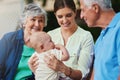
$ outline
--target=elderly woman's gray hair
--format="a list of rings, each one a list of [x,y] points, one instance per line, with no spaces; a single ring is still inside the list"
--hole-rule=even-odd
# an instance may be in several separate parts
[[[44,16],[45,20],[45,27],[47,24],[47,15],[46,11],[42,8],[41,8],[39,4],[33,3],[29,3],[31,4],[26,5],[24,9],[23,14],[22,13],[19,23],[21,28],[22,26],[23,28],[23,25],[25,22],[28,16],[34,16],[32,17],[40,15]]]
[[[101,8],[103,10],[111,10],[112,8],[111,0],[84,0],[84,4],[85,2],[86,6],[90,7],[92,4],[98,4]]]

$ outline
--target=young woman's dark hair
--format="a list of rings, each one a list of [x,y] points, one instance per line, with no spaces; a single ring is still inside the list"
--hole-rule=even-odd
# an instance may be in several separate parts
[[[72,11],[76,12],[76,8],[75,4],[73,0],[55,0],[54,5],[54,11],[56,14],[56,11],[62,8],[67,7],[71,9]]]

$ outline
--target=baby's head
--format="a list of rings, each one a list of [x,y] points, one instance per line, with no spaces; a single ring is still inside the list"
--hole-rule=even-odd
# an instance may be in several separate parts
[[[54,48],[55,46],[51,39],[51,38],[46,32],[40,31],[42,32],[37,32],[33,33],[30,37],[30,41],[31,47],[35,49],[35,50],[39,50],[39,52],[46,51]]]

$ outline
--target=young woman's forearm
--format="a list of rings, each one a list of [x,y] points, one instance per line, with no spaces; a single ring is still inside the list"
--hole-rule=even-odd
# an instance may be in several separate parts
[[[67,66],[66,67],[63,63],[63,66],[61,68],[61,72],[62,72],[67,76],[74,80],[80,80],[82,78],[82,74],[79,70],[75,70]]]

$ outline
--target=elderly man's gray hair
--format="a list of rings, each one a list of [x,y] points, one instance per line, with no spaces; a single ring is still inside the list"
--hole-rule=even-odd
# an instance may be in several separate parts
[[[101,9],[105,10],[109,10],[112,9],[111,0],[84,0],[84,2],[86,5],[86,6],[90,7],[91,5],[95,3],[99,5],[101,8]]]

